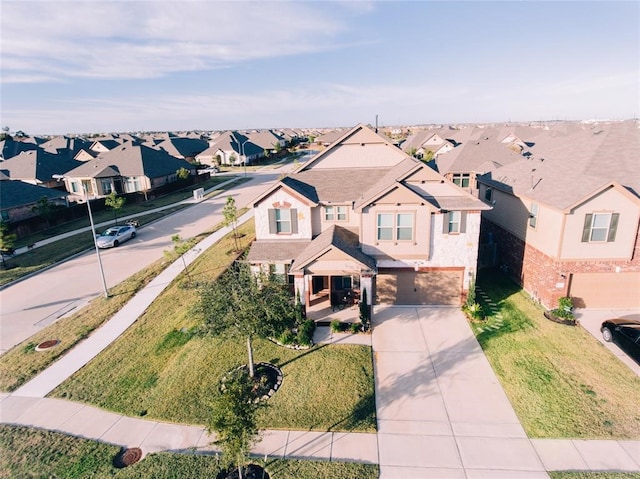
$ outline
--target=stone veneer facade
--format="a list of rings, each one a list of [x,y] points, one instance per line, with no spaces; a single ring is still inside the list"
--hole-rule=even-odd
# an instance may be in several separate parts
[[[483,218],[481,225],[481,241],[486,243],[490,235],[497,246],[497,258],[498,265],[507,267],[507,274],[519,284],[535,299],[548,309],[557,307],[559,298],[567,295],[569,286],[569,278],[572,273],[612,273],[618,268],[618,272],[640,272],[640,230],[636,236],[633,255],[631,260],[595,260],[559,261],[529,245],[511,233]]]

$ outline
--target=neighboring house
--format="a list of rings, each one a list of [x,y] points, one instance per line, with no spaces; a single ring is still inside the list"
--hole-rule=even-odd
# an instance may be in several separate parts
[[[202,164],[213,165],[217,164],[218,157],[221,165],[225,165],[238,166],[254,164],[255,160],[263,156],[265,150],[252,142],[249,137],[235,131],[233,132],[225,132],[217,136],[209,142],[210,146],[196,157],[196,161]]]
[[[41,144],[40,147],[46,151],[52,153],[66,156],[70,158],[75,158],[80,151],[87,149],[91,146],[91,142],[79,137],[57,136],[46,142]]]
[[[119,147],[102,154],[96,158],[85,162],[73,170],[66,172],[64,180],[67,191],[72,195],[71,200],[83,199],[86,191],[90,196],[103,197],[114,191],[118,194],[138,192],[147,192],[169,183],[177,182],[177,171],[182,168],[189,170],[191,175],[195,174],[195,167],[187,161],[173,157],[163,150],[156,149],[141,145],[134,146],[129,143],[125,143]]]
[[[623,309],[640,307],[640,170],[637,165],[640,154],[640,132],[637,120],[617,123],[589,125],[564,124],[541,131],[536,140],[535,155],[492,170],[478,179],[480,186],[479,197],[494,207],[484,212],[482,240],[497,245],[498,262],[535,298],[548,308],[556,307],[559,297],[571,296],[578,307]]]
[[[199,138],[172,137],[157,144],[157,147],[162,149],[174,157],[185,159],[189,161],[193,161],[197,155],[201,153],[207,149],[209,145],[206,141]]]
[[[0,180],[0,212],[1,220],[7,222],[13,222],[33,217],[38,215],[36,208],[38,201],[44,198],[54,204],[68,205],[66,199],[68,195],[63,192],[17,180],[12,181],[3,176]]]
[[[332,294],[346,290],[367,291],[368,303],[413,304],[441,304],[460,305],[468,290],[470,282],[476,271],[477,249],[481,211],[491,208],[453,184],[423,163],[408,156],[387,139],[366,126],[359,125],[341,134],[339,139],[296,171],[282,179],[252,203],[255,213],[256,237],[247,258],[254,271],[264,271],[287,276],[305,305],[328,300]]]
[[[52,175],[63,174],[77,167],[82,163],[67,156],[48,152],[40,148],[33,150],[25,151],[7,160],[0,162],[0,170],[12,180],[19,180],[36,185],[41,185],[53,188],[58,187],[58,182]]]
[[[250,132],[247,136],[251,142],[269,153],[275,153],[286,146],[286,142],[284,138],[276,134],[270,130],[262,130],[255,132]]]
[[[439,134],[429,130],[420,130],[407,138],[402,144],[402,150],[409,154],[413,154],[418,158],[423,158],[430,154],[434,158],[435,158],[454,149],[455,145],[452,141],[442,138]]]
[[[106,139],[102,139],[96,140],[90,145],[89,149],[96,154],[101,154],[116,148],[120,146],[122,142],[118,140],[111,138]]]

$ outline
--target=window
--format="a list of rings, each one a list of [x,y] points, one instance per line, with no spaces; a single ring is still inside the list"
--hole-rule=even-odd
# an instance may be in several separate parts
[[[347,221],[347,206],[324,206],[325,218],[326,221],[332,221],[336,220],[341,221]]]
[[[101,182],[103,194],[108,195],[112,192],[112,184],[110,180],[106,180],[102,179]]]
[[[469,188],[470,186],[470,174],[465,174],[459,173],[461,174],[454,174],[452,179],[453,183],[463,188]]]
[[[75,181],[71,181],[70,183],[71,189],[73,193],[78,193],[78,185]]]
[[[619,213],[595,213],[593,214],[586,214],[583,229],[582,242],[611,242],[615,241],[616,232],[619,219]]]
[[[408,241],[413,239],[413,233],[414,213],[399,213],[395,214],[389,213],[379,213],[377,216],[377,239],[382,241],[391,240]]]
[[[487,187],[485,191],[485,195],[484,197],[487,202],[492,202],[492,192],[493,192],[492,188]]]
[[[379,213],[377,219],[377,240],[393,240],[393,215],[388,213]]]
[[[280,280],[286,283],[289,266],[288,264],[280,263],[276,263],[274,264],[269,264],[269,273],[271,278]]]
[[[413,214],[409,213],[397,213],[397,217],[396,240],[413,240]]]
[[[443,234],[461,234],[466,232],[466,227],[467,211],[450,211],[443,214]]]
[[[141,190],[140,185],[139,178],[137,177],[126,177],[125,180],[125,188],[126,192],[134,192],[139,191]]]
[[[297,209],[282,208],[268,209],[269,223],[269,234],[294,234],[298,233],[297,216]]]
[[[529,219],[529,225],[530,227],[535,229],[536,228],[538,212],[538,204],[536,203],[532,203],[531,205]]]

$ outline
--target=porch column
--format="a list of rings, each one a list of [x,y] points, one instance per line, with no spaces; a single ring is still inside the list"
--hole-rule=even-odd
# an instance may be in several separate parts
[[[373,274],[361,274],[360,283],[360,290],[361,288],[360,296],[361,300],[364,294],[364,291],[366,291],[367,301],[368,306],[373,304]]]
[[[308,305],[308,291],[307,291],[305,278],[303,273],[294,273],[294,284],[296,295],[299,296],[300,300],[304,305]]]

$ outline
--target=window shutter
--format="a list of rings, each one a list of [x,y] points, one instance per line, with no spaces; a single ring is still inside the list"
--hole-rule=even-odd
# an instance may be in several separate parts
[[[291,210],[290,208],[291,222],[291,233],[293,234],[297,234],[298,232],[298,226],[297,209],[292,208]]]
[[[611,218],[608,235],[607,242],[614,242],[615,240],[617,228],[619,217],[619,213],[612,213]]]
[[[589,242],[590,233],[591,229],[592,218],[593,214],[586,214],[585,216],[585,220],[583,228],[582,238],[581,242]]]
[[[445,234],[449,234],[449,212],[443,212],[442,216],[443,218],[443,228],[442,233]]]
[[[272,234],[276,234],[277,232],[276,217],[276,210],[274,209],[269,209],[268,211],[269,227],[269,233]]]
[[[461,213],[460,226],[460,233],[466,233],[467,213],[466,211],[462,211]]]

